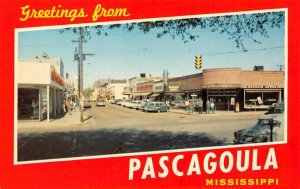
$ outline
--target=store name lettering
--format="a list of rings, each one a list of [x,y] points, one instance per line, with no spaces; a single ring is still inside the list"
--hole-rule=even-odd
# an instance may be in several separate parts
[[[276,85],[247,85],[247,88],[278,88],[278,86]]]
[[[30,19],[47,19],[68,18],[72,22],[77,18],[84,18],[89,16],[90,15],[86,12],[84,8],[76,9],[70,9],[64,8],[63,9],[61,5],[56,6],[52,6],[52,8],[50,9],[41,9],[31,8],[30,5],[26,5],[21,7],[21,12],[20,21],[26,21]],[[131,15],[128,12],[127,8],[106,8],[101,5],[102,4],[97,4],[92,14],[91,15],[92,21],[97,21],[101,17],[127,17]]]
[[[154,85],[145,85],[137,87],[138,92],[139,91],[152,90],[153,86]]]
[[[58,73],[56,71],[54,67],[52,67],[51,70],[51,79],[61,85],[65,84],[64,83],[63,79],[62,79]]]

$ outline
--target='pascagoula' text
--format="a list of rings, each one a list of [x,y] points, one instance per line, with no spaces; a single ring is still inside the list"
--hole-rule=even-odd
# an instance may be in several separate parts
[[[129,173],[128,180],[139,179],[145,179],[149,178],[153,179],[158,177],[163,178],[167,177],[169,174],[173,174],[180,177],[180,176],[201,175],[203,172],[207,174],[212,174],[219,170],[224,173],[228,173],[234,169],[240,172],[251,170],[255,171],[259,170],[278,169],[278,165],[274,148],[270,148],[266,157],[263,158],[264,162],[258,162],[258,149],[248,150],[237,150],[235,154],[229,151],[223,151],[219,157],[215,153],[211,152],[204,154],[203,159],[199,160],[198,154],[193,154],[190,158],[186,159],[184,155],[178,155],[171,159],[167,156],[161,156],[157,162],[153,162],[153,158],[149,157],[142,163],[141,159],[135,158],[131,158],[129,161]],[[188,161],[189,166],[185,170],[182,165],[187,163],[184,161]],[[250,164],[250,159],[252,161]]]

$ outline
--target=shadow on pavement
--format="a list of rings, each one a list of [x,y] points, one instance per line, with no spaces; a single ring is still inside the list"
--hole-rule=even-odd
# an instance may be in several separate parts
[[[196,133],[191,134],[186,132],[179,132],[179,133],[160,131],[151,131],[131,129],[100,129],[102,130],[68,132],[24,134],[18,134],[18,161],[41,160],[48,159],[61,158],[78,157],[98,155],[106,155],[120,153],[147,152],[153,151],[168,150],[192,148],[200,147],[219,146],[228,145],[225,139],[216,139],[204,133]]]

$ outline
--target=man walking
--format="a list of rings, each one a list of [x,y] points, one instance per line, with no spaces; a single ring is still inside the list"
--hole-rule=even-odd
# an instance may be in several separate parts
[[[203,112],[203,101],[201,97],[198,102],[197,100],[198,104],[198,108],[199,114],[202,114]]]
[[[210,112],[210,101],[208,99],[206,102],[206,113],[209,114]]]

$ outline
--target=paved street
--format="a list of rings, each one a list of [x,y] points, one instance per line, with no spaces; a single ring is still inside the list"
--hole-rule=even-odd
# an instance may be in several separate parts
[[[213,146],[220,146],[232,144],[233,136],[233,132],[253,125],[264,112],[244,112],[240,113],[226,112],[216,112],[216,114],[188,114],[183,111],[172,111],[164,113],[152,113],[142,112],[107,103],[106,107],[94,107],[84,112],[87,119],[84,124],[76,123],[79,119],[79,115],[78,111],[66,116],[59,121],[51,123],[35,123],[28,127],[28,123],[19,123],[18,136],[18,160],[21,161],[47,159],[99,155],[103,155],[119,153],[126,153],[189,148]],[[69,118],[69,124],[62,121]]]

